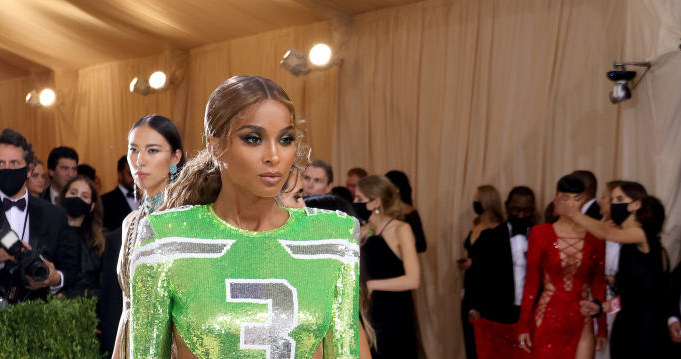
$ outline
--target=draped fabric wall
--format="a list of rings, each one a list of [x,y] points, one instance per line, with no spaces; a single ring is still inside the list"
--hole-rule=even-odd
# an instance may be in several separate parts
[[[312,157],[331,160],[341,185],[349,168],[361,165],[375,174],[398,168],[409,174],[429,242],[429,250],[421,256],[422,284],[417,293],[417,309],[426,352],[430,358],[463,358],[459,319],[461,278],[454,261],[463,255],[462,242],[474,216],[470,205],[475,187],[487,183],[495,185],[504,196],[515,185],[526,184],[537,192],[539,211],[550,201],[557,178],[573,169],[591,169],[603,183],[617,177],[640,179],[666,202],[678,219],[681,208],[679,185],[681,174],[678,149],[679,88],[670,84],[681,72],[677,64],[647,75],[633,100],[620,106],[611,106],[606,95],[612,86],[603,76],[615,59],[641,60],[658,54],[671,43],[668,35],[681,28],[678,19],[666,15],[675,5],[670,2],[564,0],[556,3],[542,0],[480,0],[430,1],[355,16],[350,23],[325,22],[284,29],[194,49],[181,56],[176,53],[90,67],[74,73],[57,73],[52,80],[64,95],[64,101],[56,111],[32,109],[23,104],[24,93],[35,84],[31,78],[0,83],[0,119],[2,126],[20,129],[34,144],[43,161],[51,147],[63,144],[75,146],[84,161],[96,167],[107,191],[115,185],[115,160],[126,152],[126,135],[131,124],[146,113],[169,115],[178,125],[189,156],[202,147],[203,112],[209,95],[217,85],[233,74],[255,74],[273,78],[290,93],[313,151]],[[343,58],[342,66],[303,77],[293,77],[277,63],[288,47],[306,49],[319,40],[338,44]],[[130,78],[159,68],[173,68],[181,75],[177,85],[170,91],[144,97],[127,91]],[[649,39],[656,45],[640,53],[630,50]],[[668,79],[668,96],[660,96],[658,81]],[[651,19],[640,18],[642,2]],[[660,63],[678,63],[670,59],[659,59]],[[639,160],[627,161],[634,152]],[[646,125],[653,118],[655,126]]]
[[[617,124],[617,107],[610,104],[606,95],[610,86],[603,73],[621,53],[622,39],[612,36],[622,32],[620,17],[624,11],[614,2],[578,1],[559,2],[531,1],[465,1],[416,4],[356,17],[349,39],[340,85],[338,144],[335,163],[341,172],[359,164],[379,173],[395,168],[404,169],[414,183],[417,206],[422,213],[430,248],[422,257],[423,285],[418,292],[418,311],[423,340],[431,358],[463,358],[458,309],[462,276],[456,268],[455,260],[463,256],[462,241],[471,226],[473,193],[478,184],[494,184],[504,196],[514,185],[526,184],[536,191],[540,211],[549,199],[559,176],[578,168],[593,170],[599,178],[608,180],[614,177]]]

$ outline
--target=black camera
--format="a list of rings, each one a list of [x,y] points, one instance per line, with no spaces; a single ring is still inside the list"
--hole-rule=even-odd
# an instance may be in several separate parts
[[[633,79],[636,75],[636,71],[618,70],[615,70],[607,72],[607,76],[610,80],[615,82],[622,81],[629,81]]]
[[[22,291],[24,287],[29,285],[26,276],[38,282],[45,281],[49,276],[49,270],[38,253],[26,248],[17,234],[8,226],[4,226],[0,231],[0,243],[2,247],[9,255],[14,257],[15,261],[6,261],[5,266],[9,274],[10,282],[10,288],[5,288],[6,291],[5,296],[12,302],[16,301],[17,291]]]

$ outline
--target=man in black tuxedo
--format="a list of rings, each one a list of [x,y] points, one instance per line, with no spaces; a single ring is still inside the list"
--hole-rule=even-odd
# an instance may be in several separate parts
[[[77,170],[79,158],[77,153],[73,148],[61,146],[63,147],[57,147],[51,150],[49,155],[47,164],[49,177],[51,178],[50,185],[43,195],[43,198],[51,203],[56,205],[58,196],[64,186],[73,178],[77,175]]]
[[[136,210],[139,206],[139,202],[135,199],[133,191],[134,183],[127,160],[127,156],[122,156],[118,161],[117,166],[118,180],[118,184],[116,188],[102,196],[102,201],[104,208],[104,225],[109,231],[113,231],[121,226],[124,219],[131,211]]]
[[[534,193],[528,186],[516,186],[510,192],[505,203],[508,220],[496,227],[482,231],[478,239],[479,253],[478,263],[472,263],[476,268],[476,275],[471,292],[472,309],[469,313],[470,319],[484,318],[491,321],[510,324],[518,321],[526,268],[526,254],[528,247],[528,239],[529,231],[536,221],[536,206]]]
[[[27,276],[27,286],[14,280],[10,273],[16,265],[14,260],[4,248],[0,247],[0,295],[12,302],[46,297],[49,292],[55,294],[65,287],[73,283],[79,269],[77,254],[78,239],[68,233],[66,212],[61,208],[56,207],[41,199],[30,196],[26,188],[26,181],[30,171],[29,164],[33,158],[32,148],[21,134],[11,129],[5,129],[0,136],[0,196],[2,200],[3,214],[0,218],[0,226],[12,229],[22,241],[25,248],[38,252],[43,257],[43,261],[49,270],[49,274],[46,280],[38,282]]]
[[[602,219],[602,215],[600,212],[600,206],[596,199],[596,194],[598,186],[597,180],[595,176],[591,171],[585,170],[576,170],[571,174],[580,178],[580,180],[584,183],[585,187],[584,195],[586,199],[586,203],[582,207],[580,211],[590,217],[598,220]]]

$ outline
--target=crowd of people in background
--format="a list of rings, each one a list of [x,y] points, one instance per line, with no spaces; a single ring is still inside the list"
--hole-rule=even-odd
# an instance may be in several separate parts
[[[677,358],[681,353],[681,333],[679,325],[679,309],[681,305],[681,265],[669,274],[669,260],[660,238],[665,218],[664,206],[639,183],[619,180],[608,182],[601,197],[597,197],[598,181],[591,171],[579,170],[560,178],[557,183],[554,197],[546,208],[543,222],[538,213],[534,192],[526,186],[513,187],[504,203],[506,215],[502,209],[501,195],[492,185],[479,186],[473,195],[473,209],[476,214],[472,229],[465,241],[466,257],[459,260],[459,267],[464,273],[464,286],[461,307],[461,317],[467,358]]]
[[[464,275],[461,315],[466,357],[471,358],[636,358],[678,357],[681,344],[681,266],[670,273],[668,259],[659,238],[665,217],[663,204],[638,183],[627,181],[609,181],[599,199],[597,179],[590,171],[576,171],[557,180],[555,195],[541,221],[533,189],[526,186],[513,187],[503,203],[499,191],[491,185],[480,185],[472,195],[475,219],[463,245],[467,254],[457,262]],[[164,191],[181,173],[184,156],[179,132],[168,118],[151,114],[134,123],[128,138],[129,152],[116,162],[117,186],[101,196],[101,181],[91,166],[79,163],[78,153],[70,147],[54,147],[47,159],[47,167],[34,156],[31,145],[20,133],[6,128],[0,136],[0,194],[5,215],[3,226],[15,231],[27,248],[40,252],[49,271],[45,280],[17,278],[13,273],[13,257],[0,247],[0,296],[9,304],[54,295],[69,297],[97,295],[102,351],[125,358],[130,294],[126,261],[141,219],[155,211],[164,201]],[[308,207],[347,213],[360,221],[360,345],[363,358],[418,358],[420,342],[412,292],[420,286],[419,253],[426,251],[427,243],[419,214],[414,205],[411,185],[405,172],[394,170],[382,175],[371,174],[359,167],[348,170],[344,186],[334,187],[334,171],[327,161],[315,160],[304,168],[293,168],[276,201],[283,207]]]

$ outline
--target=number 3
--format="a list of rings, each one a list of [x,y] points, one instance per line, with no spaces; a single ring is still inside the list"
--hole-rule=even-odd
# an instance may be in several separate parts
[[[298,314],[298,301],[296,288],[292,287],[285,279],[226,279],[227,302],[242,302],[268,304],[268,318],[266,322],[249,322],[241,324],[240,339],[240,349],[258,349],[265,350],[267,359],[294,359],[296,341],[288,335],[298,324],[297,320]]]

